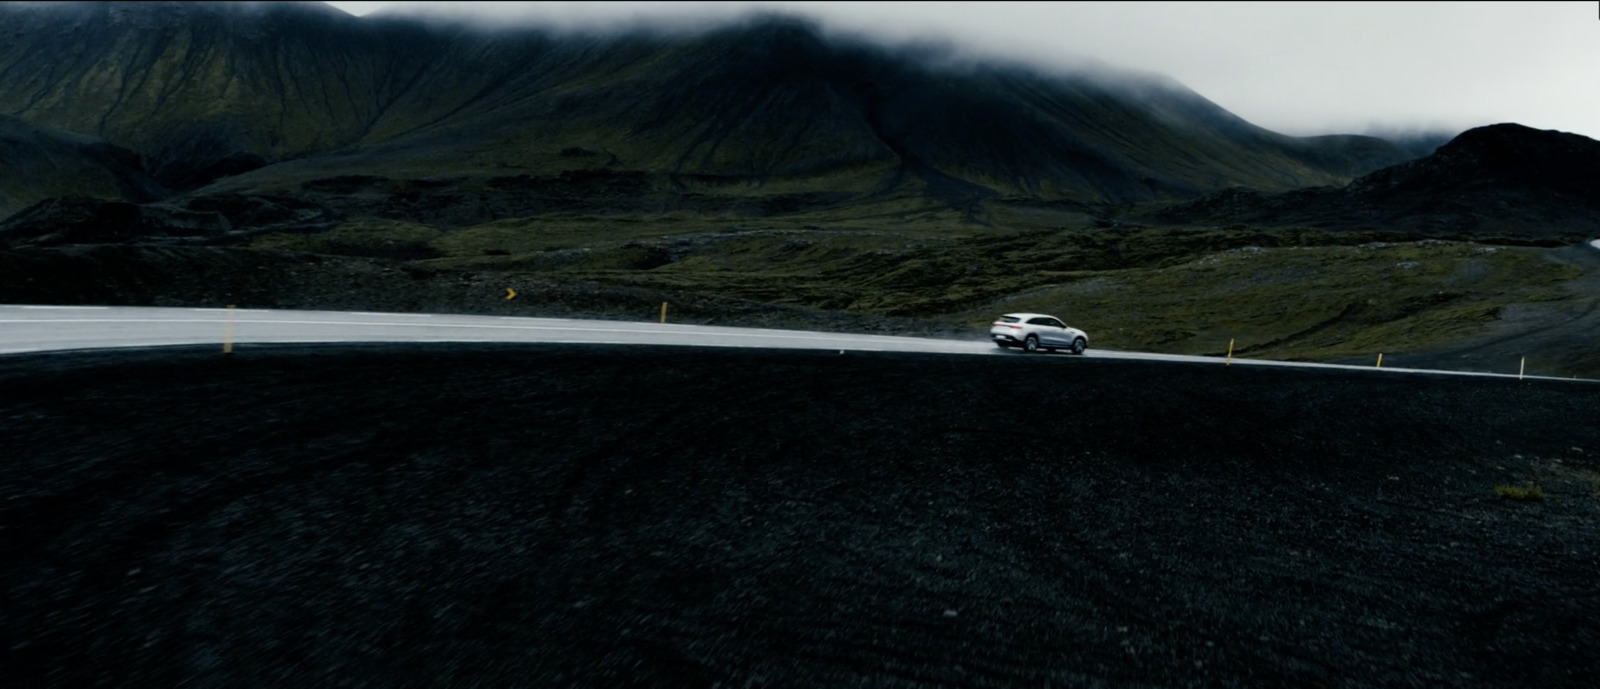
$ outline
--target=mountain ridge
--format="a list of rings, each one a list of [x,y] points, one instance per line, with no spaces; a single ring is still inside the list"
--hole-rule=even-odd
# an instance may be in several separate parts
[[[270,185],[273,164],[325,158],[332,166],[362,160],[367,169],[340,169],[328,174],[378,174],[425,159],[453,174],[481,175],[486,167],[562,171],[560,151],[575,148],[603,151],[616,166],[671,178],[691,175],[760,185],[805,186],[836,175],[859,193],[912,181],[937,201],[961,207],[982,198],[1017,196],[1095,203],[1123,203],[1182,198],[1239,184],[1273,191],[1336,182],[1411,157],[1396,145],[1371,137],[1288,137],[1253,126],[1167,78],[1112,82],[1085,72],[1053,74],[1012,64],[952,62],[933,53],[826,36],[814,23],[773,14],[688,35],[577,36],[533,29],[497,31],[429,24],[401,17],[357,19],[316,3],[176,7],[112,2],[0,10],[0,31],[17,39],[0,49],[0,113],[91,135],[138,152],[151,175],[174,191],[191,191],[247,172]]]
[[[1150,212],[1145,217],[1155,222],[1198,224],[1248,224],[1258,226],[1286,226],[1384,228],[1437,236],[1478,236],[1538,241],[1551,246],[1581,241],[1600,233],[1600,198],[1594,194],[1594,182],[1600,179],[1600,142],[1573,133],[1536,129],[1513,123],[1501,123],[1470,129],[1437,148],[1432,154],[1358,177],[1346,185],[1309,188],[1274,194],[1232,189]]]
[[[136,153],[95,138],[26,123],[13,117],[0,115],[0,159],[8,169],[26,170],[29,174],[0,174],[0,221],[41,199],[77,194],[140,203],[153,201],[170,193],[146,173]]]

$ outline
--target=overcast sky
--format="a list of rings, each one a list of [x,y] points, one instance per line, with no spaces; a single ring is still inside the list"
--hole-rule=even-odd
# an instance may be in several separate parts
[[[428,10],[471,14],[502,23],[528,23],[589,30],[649,23],[709,22],[759,9],[777,10],[815,18],[826,28],[879,36],[887,41],[940,40],[974,53],[1050,66],[1087,56],[1119,67],[1163,73],[1254,124],[1291,135],[1464,129],[1503,121],[1600,137],[1600,2],[1212,2],[717,2],[552,2],[522,3],[332,2],[352,14]]]

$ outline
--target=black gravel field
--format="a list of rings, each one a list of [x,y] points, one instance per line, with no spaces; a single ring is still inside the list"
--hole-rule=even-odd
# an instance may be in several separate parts
[[[1600,384],[1109,360],[1058,355],[960,356],[630,347],[440,345],[145,350],[0,356],[0,644],[0,687],[143,687],[1082,686],[1595,687],[1600,669]],[[1497,496],[1496,486],[1538,487],[1540,501]]]

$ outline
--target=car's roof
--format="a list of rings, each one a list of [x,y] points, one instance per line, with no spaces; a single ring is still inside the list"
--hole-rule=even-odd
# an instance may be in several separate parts
[[[1048,314],[1025,312],[1019,312],[1017,313],[1010,313],[1002,314],[1003,317],[1029,318],[1042,316],[1047,317],[1054,318],[1056,317]]]

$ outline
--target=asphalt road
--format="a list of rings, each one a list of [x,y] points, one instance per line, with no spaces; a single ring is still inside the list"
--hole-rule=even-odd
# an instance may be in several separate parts
[[[697,346],[1021,356],[1017,351],[1002,351],[983,338],[952,339],[620,321],[431,314],[196,308],[23,305],[0,305],[0,354],[67,350],[194,345],[336,343],[518,343]],[[1367,370],[1368,366],[1192,356],[1090,348],[1086,356],[1125,359],[1258,366],[1283,366]],[[1394,373],[1440,373],[1472,376],[1560,380],[1573,379],[1527,375],[1390,367],[1382,370]]]
[[[122,347],[140,347],[234,343],[445,342],[672,345],[943,353],[996,353],[995,346],[983,341],[937,339],[617,321],[400,313],[217,309],[0,305],[0,353]]]

